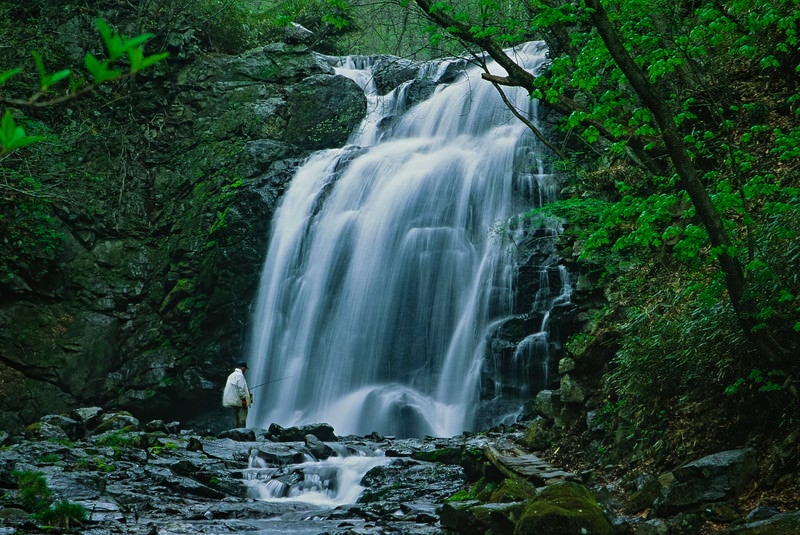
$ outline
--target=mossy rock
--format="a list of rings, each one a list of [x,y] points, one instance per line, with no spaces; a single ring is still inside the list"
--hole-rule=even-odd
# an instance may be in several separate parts
[[[488,501],[496,503],[504,503],[524,501],[535,499],[537,494],[536,488],[529,482],[523,479],[509,478],[502,481],[500,485],[492,492]]]
[[[550,423],[543,418],[537,418],[531,422],[524,436],[524,442],[528,449],[533,451],[538,450],[543,450],[549,448],[557,439]]]
[[[546,487],[537,498],[529,503],[514,530],[514,535],[539,535],[545,533],[549,535],[571,535],[582,533],[589,535],[613,535],[614,530],[611,524],[605,516],[591,493],[585,486],[570,482],[563,482]]]
[[[26,440],[36,441],[57,440],[67,440],[69,438],[65,431],[59,427],[50,423],[39,421],[28,425],[25,430],[25,436]]]
[[[444,504],[440,511],[440,522],[448,531],[462,535],[483,535],[487,533],[498,534],[510,534],[514,528],[514,524],[520,517],[524,509],[524,504],[520,502],[508,503],[492,503],[484,504],[477,500],[468,500],[460,502],[449,502]]]

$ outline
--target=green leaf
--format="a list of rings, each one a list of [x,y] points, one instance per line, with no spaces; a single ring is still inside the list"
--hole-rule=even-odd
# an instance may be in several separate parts
[[[114,69],[110,69],[107,61],[100,61],[90,53],[87,53],[84,59],[85,64],[87,69],[93,77],[96,84],[99,84],[119,78],[122,73],[118,70]]]
[[[10,110],[7,109],[0,124],[0,154],[6,154],[14,150],[45,140],[45,136],[28,136],[23,127],[17,125]]]
[[[95,21],[107,50],[109,57],[112,61],[119,59],[124,55],[125,51],[123,42],[120,36],[115,32],[113,32],[106,22],[99,18]]]
[[[135,48],[139,47],[155,35],[151,33],[146,33],[138,36],[123,40],[123,46],[124,50],[128,51]]]
[[[0,86],[4,84],[7,80],[23,71],[21,68],[15,68],[7,71],[0,72]]]
[[[35,51],[31,51],[40,77],[40,91],[45,92],[53,85],[62,80],[70,76],[71,72],[69,69],[64,69],[51,74],[47,74],[42,57]]]
[[[156,54],[144,57],[140,65],[140,69],[138,70],[144,69],[157,63],[165,59],[170,55],[167,51],[162,53]]]

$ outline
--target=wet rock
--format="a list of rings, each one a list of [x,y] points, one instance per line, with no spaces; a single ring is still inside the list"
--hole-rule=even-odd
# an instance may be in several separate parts
[[[277,442],[301,442],[305,440],[306,435],[313,435],[318,439],[325,442],[334,442],[338,440],[331,425],[324,423],[319,423],[296,427],[284,428],[277,424],[273,423],[268,428],[270,438]]]
[[[292,119],[285,127],[285,141],[294,145],[312,148],[316,150],[343,146],[354,129],[365,116],[367,104],[363,91],[354,81],[343,76],[321,74],[307,77],[301,83],[289,88],[287,102],[289,113]]]
[[[397,87],[406,81],[413,80],[419,71],[421,64],[404,58],[389,56],[378,59],[373,68],[373,80],[379,94],[385,94]]]
[[[555,419],[556,415],[560,412],[562,407],[560,393],[552,390],[541,390],[536,395],[534,403],[536,411],[544,417],[551,420]]]
[[[573,379],[571,375],[566,374],[561,377],[561,383],[560,387],[561,399],[564,403],[583,403],[585,399],[585,394],[583,389],[578,382]]]
[[[176,434],[180,427],[180,423],[175,421],[171,422],[165,422],[159,419],[149,421],[145,425],[145,431],[149,433],[154,433],[158,432],[166,434]]]
[[[319,460],[324,460],[332,456],[336,456],[337,454],[335,450],[323,442],[314,435],[309,434],[305,436],[305,445],[314,457]]]
[[[405,516],[411,511],[426,511],[432,513],[437,508],[433,505],[440,503],[463,487],[465,481],[464,470],[460,466],[423,462],[399,458],[395,458],[387,465],[374,467],[363,476],[361,483],[366,489],[359,498],[358,503],[363,505],[364,512],[380,517],[386,515]]]
[[[103,414],[96,429],[97,432],[101,432],[115,430],[121,430],[128,431],[139,430],[140,426],[140,421],[127,411],[120,411],[118,412]]]
[[[40,421],[29,425],[25,430],[25,438],[29,440],[35,440],[39,441],[46,440],[54,441],[69,440],[69,437],[65,431],[58,426],[54,424],[42,421]]]
[[[253,454],[267,464],[279,466],[283,466],[300,463],[307,459],[305,453],[292,446],[281,444],[264,443],[254,444],[250,451],[252,456]]]
[[[226,431],[224,431],[217,436],[220,438],[229,438],[235,441],[242,442],[252,442],[256,440],[256,435],[254,430],[246,428],[241,428],[237,429],[233,429]]]
[[[82,408],[76,408],[70,412],[70,417],[82,423],[85,428],[89,430],[94,429],[100,421],[100,417],[103,413],[103,409],[99,407],[84,407]]]
[[[83,437],[85,433],[85,428],[82,422],[64,415],[45,415],[40,420],[41,422],[55,426],[61,429],[67,436],[69,440],[77,440]]]

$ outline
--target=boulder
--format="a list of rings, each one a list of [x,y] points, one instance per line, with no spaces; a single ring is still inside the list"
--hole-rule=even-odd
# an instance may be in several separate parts
[[[754,452],[748,448],[719,452],[685,464],[659,477],[662,488],[660,497],[656,499],[654,504],[659,514],[667,515],[681,512],[697,510],[711,503],[728,500],[737,496],[752,479],[757,468]]]
[[[731,533],[737,535],[795,535],[800,532],[800,511],[777,514],[766,519],[753,522],[749,522],[743,526],[732,529]]]
[[[573,535],[579,533],[590,533],[594,535],[614,535],[614,529],[589,490],[581,484],[570,482],[560,482],[544,488],[538,497],[527,503],[524,511],[514,530],[514,535],[539,535],[545,533],[549,535]]]
[[[337,455],[334,449],[329,446],[312,434],[305,435],[305,445],[314,457],[319,460],[323,460]]]
[[[485,521],[484,517],[475,514],[474,510],[483,504],[477,500],[465,500],[463,501],[449,501],[444,504],[440,511],[440,522],[443,528],[452,532],[464,535],[483,535],[490,527]]]
[[[338,75],[319,74],[307,78],[288,89],[288,113],[289,121],[286,126],[285,141],[291,144],[316,150],[344,146],[355,128],[365,116],[367,103],[363,90],[351,79]]]
[[[330,442],[334,442],[338,440],[331,425],[324,423],[319,423],[296,427],[285,428],[274,423],[269,426],[268,432],[271,439],[277,442],[297,442],[304,441],[307,435],[312,435],[321,441]]]

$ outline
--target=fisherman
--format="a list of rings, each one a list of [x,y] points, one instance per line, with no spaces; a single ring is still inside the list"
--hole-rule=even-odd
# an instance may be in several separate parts
[[[244,374],[248,368],[246,362],[240,362],[234,370],[228,377],[224,390],[222,403],[224,407],[233,409],[233,428],[239,428],[246,427],[248,408],[252,405],[253,397],[248,388]]]

